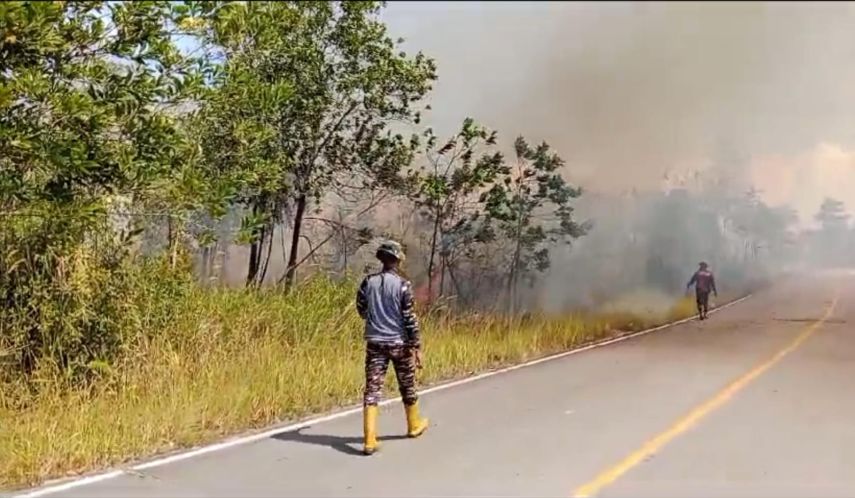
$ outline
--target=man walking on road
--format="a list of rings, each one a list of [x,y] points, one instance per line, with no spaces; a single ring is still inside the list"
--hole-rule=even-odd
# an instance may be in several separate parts
[[[420,417],[415,383],[416,369],[421,367],[420,335],[418,323],[413,309],[414,305],[410,282],[400,275],[398,267],[404,256],[401,246],[395,242],[390,241],[380,245],[375,255],[382,264],[382,271],[367,276],[363,281],[357,294],[356,305],[358,313],[365,321],[365,339],[366,343],[364,407],[364,453],[371,456],[379,447],[377,440],[377,430],[378,404],[389,362],[393,364],[405,410],[409,437],[418,437],[428,428],[428,420]]]
[[[687,292],[692,285],[695,285],[697,306],[700,320],[704,320],[707,318],[709,303],[709,296],[710,292],[714,293],[716,297],[718,296],[714,278],[712,272],[708,270],[708,266],[706,262],[700,262],[698,271],[694,273],[687,285]]]

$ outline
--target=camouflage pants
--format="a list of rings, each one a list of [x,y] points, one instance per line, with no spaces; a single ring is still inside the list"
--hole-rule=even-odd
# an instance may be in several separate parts
[[[408,347],[367,343],[366,350],[365,369],[366,381],[364,393],[364,406],[377,405],[381,397],[389,362],[391,361],[394,367],[401,396],[405,405],[413,405],[418,399],[415,382],[416,373],[415,362],[412,350]]]

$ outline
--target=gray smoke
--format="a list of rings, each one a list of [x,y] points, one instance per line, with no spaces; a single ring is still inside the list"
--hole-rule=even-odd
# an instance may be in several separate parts
[[[743,163],[728,163],[723,174],[743,177],[743,183],[758,183],[774,202],[794,202],[809,217],[818,205],[821,193],[780,192],[776,179],[761,169],[789,168],[794,175],[799,164],[784,164],[787,159],[812,157],[821,144],[834,144],[847,151],[855,145],[855,7],[846,3],[479,3],[475,2],[443,3],[392,2],[384,15],[392,32],[405,38],[408,50],[422,50],[438,60],[440,79],[432,98],[434,110],[427,120],[439,130],[449,132],[467,115],[497,129],[508,143],[519,132],[534,140],[546,139],[568,158],[570,176],[590,189],[613,191],[661,187],[664,174],[675,175],[709,167],[720,150],[728,148],[744,158]]]
[[[702,209],[689,213],[682,198],[665,195],[668,189],[700,190],[715,179],[721,191],[740,196],[754,185],[769,204],[791,204],[808,223],[826,195],[855,205],[855,7],[846,3],[704,3],[390,2],[383,14],[392,34],[404,38],[407,52],[423,51],[438,61],[439,80],[429,100],[433,109],[425,118],[441,137],[451,135],[468,115],[499,132],[501,143],[508,148],[518,133],[532,141],[547,140],[567,161],[566,178],[588,190],[578,206],[580,217],[596,221],[595,231],[568,251],[556,251],[553,269],[535,292],[539,304],[552,309],[624,300],[621,294],[652,286],[672,296],[699,259],[707,259],[732,282],[744,274],[747,242]],[[413,220],[397,220],[394,209],[374,213],[393,233],[403,233]],[[707,240],[693,227],[720,225],[717,239]],[[238,281],[246,265],[237,253],[226,266],[238,268],[233,278]],[[278,246],[270,264],[276,275],[283,264]],[[687,231],[670,234],[678,221]]]
[[[700,190],[716,182],[719,194],[741,195],[754,186],[769,204],[794,206],[804,222],[809,222],[824,197],[831,195],[855,206],[855,10],[849,3],[566,3],[391,2],[383,15],[394,35],[404,37],[407,51],[421,50],[437,59],[440,79],[432,96],[428,124],[447,135],[468,115],[497,130],[506,145],[519,133],[533,141],[546,140],[568,161],[566,177],[588,189],[587,198],[579,202],[579,215],[597,220],[599,227],[572,250],[555,254],[555,266],[538,290],[539,303],[549,309],[600,302],[652,285],[673,295],[700,259],[712,259],[731,281],[744,277],[757,250],[723,221],[701,209],[690,211],[684,199],[665,194],[670,189]],[[710,240],[692,227],[706,226],[719,233]],[[686,231],[672,234],[675,223],[682,223]]]

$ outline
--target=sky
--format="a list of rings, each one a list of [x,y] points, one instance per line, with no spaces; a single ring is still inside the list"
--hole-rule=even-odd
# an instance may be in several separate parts
[[[497,131],[508,145],[518,133],[534,141],[547,140],[568,160],[566,175],[586,188],[606,192],[663,187],[665,174],[671,179],[713,169],[732,178],[746,189],[754,185],[769,203],[793,205],[805,221],[810,219],[825,196],[834,196],[855,207],[855,5],[850,3],[720,3],[418,2],[389,2],[383,16],[393,35],[403,37],[407,52],[420,50],[437,59],[439,76],[426,122],[441,133],[448,134],[468,115]]]

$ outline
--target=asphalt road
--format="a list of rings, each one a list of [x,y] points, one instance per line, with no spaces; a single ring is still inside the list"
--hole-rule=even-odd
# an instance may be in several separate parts
[[[855,276],[839,274],[796,278],[712,316],[708,322],[696,321],[616,344],[499,375],[424,396],[423,409],[433,422],[426,436],[415,441],[402,438],[405,426],[400,403],[382,408],[380,430],[387,438],[379,455],[360,457],[361,416],[355,415],[267,439],[55,494],[62,497],[405,496],[544,496],[721,497],[855,496],[855,336],[849,322],[855,323]]]

